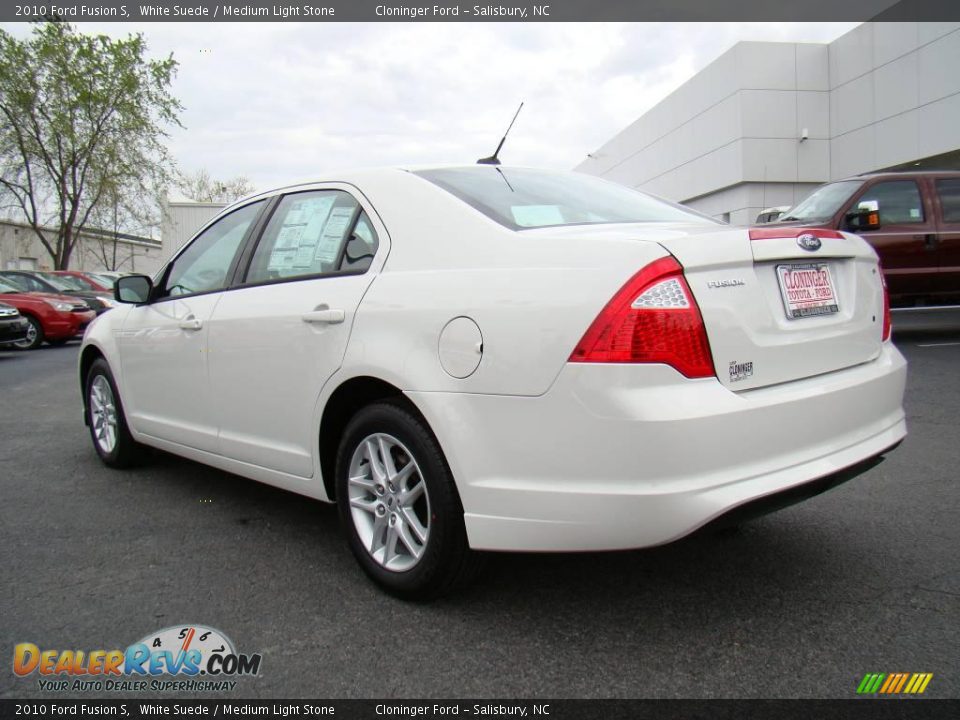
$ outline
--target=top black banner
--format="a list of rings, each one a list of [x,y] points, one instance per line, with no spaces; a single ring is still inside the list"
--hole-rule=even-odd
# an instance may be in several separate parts
[[[473,4],[472,0],[425,2],[405,0],[256,0],[225,2],[214,0],[54,0],[50,2],[4,2],[0,10],[0,21],[32,21],[57,18],[72,22],[147,22],[151,21],[214,22],[272,21],[277,22],[470,22],[737,21],[943,21],[960,20],[960,0],[784,0],[545,0],[538,2],[503,0]]]

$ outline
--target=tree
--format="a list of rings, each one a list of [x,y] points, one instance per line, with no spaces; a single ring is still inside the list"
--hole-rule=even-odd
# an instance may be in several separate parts
[[[201,169],[194,173],[183,173],[179,175],[178,187],[186,196],[197,202],[229,203],[253,192],[254,188],[250,180],[244,176],[238,176],[225,181],[213,180],[205,169]]]
[[[178,65],[172,56],[158,60],[146,58],[147,46],[141,34],[117,40],[104,36],[81,35],[66,22],[46,22],[35,25],[29,38],[21,41],[0,29],[0,190],[38,236],[58,269],[66,269],[78,239],[100,204],[111,194],[136,185],[149,176],[170,178],[174,167],[163,143],[169,127],[179,126],[180,103],[169,92]]]
[[[104,194],[91,216],[92,227],[88,232],[91,250],[103,267],[109,270],[133,270],[134,248],[127,241],[131,235],[152,238],[156,236],[161,222],[162,200],[167,194],[166,185],[158,184],[163,178],[148,177],[139,179],[138,183],[121,188],[111,186],[105,189]]]

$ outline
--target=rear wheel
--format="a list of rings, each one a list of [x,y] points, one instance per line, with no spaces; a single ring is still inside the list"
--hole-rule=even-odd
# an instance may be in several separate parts
[[[25,339],[15,342],[13,346],[21,350],[32,350],[37,348],[44,342],[44,334],[42,326],[38,320],[31,316],[24,316],[28,323],[27,334]]]
[[[111,467],[128,467],[142,459],[144,448],[132,438],[127,426],[120,397],[108,365],[104,358],[99,358],[92,364],[85,383],[85,392],[91,437],[95,450],[105,464]]]
[[[422,420],[399,404],[385,402],[371,405],[359,411],[349,423],[341,440],[337,458],[337,502],[351,550],[367,574],[386,591],[405,599],[430,599],[442,595],[467,582],[477,570],[479,557],[469,549],[463,521],[463,512],[453,479],[438,443]]]

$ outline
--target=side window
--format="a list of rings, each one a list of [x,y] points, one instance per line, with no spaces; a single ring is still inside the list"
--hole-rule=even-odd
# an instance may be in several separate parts
[[[940,200],[942,211],[942,218],[944,222],[953,223],[960,223],[960,179],[938,179],[936,182],[936,189]]]
[[[347,241],[339,268],[340,270],[352,272],[366,271],[370,266],[378,248],[378,237],[365,211],[361,213],[354,228]]]
[[[355,199],[348,193],[336,190],[319,190],[292,194],[283,197],[272,216],[254,253],[246,279],[247,284],[273,280],[366,269],[376,249],[376,235]]]
[[[218,221],[193,240],[186,250],[174,261],[167,276],[164,292],[166,296],[177,296],[212,291],[224,288],[228,280],[227,276],[235,255],[247,231],[266,201],[259,201],[235,211]]]
[[[924,212],[920,193],[916,182],[912,180],[897,180],[878,183],[865,191],[858,201],[858,206],[863,207],[865,203],[875,203],[879,211],[881,225],[896,224],[924,223]]]

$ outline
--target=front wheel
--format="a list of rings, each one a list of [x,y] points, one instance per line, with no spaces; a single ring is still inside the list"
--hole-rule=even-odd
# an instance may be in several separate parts
[[[478,556],[469,549],[463,519],[463,511],[451,473],[436,439],[421,419],[399,404],[384,402],[368,406],[357,413],[347,426],[339,446],[336,470],[338,507],[351,550],[368,576],[388,592],[406,599],[432,599],[466,583],[478,567]]]
[[[105,464],[115,468],[127,467],[137,463],[142,457],[144,448],[134,440],[129,431],[125,418],[122,404],[111,372],[107,363],[103,358],[98,358],[92,365],[87,375],[85,386],[85,392],[90,432],[95,450]]]
[[[44,332],[41,323],[34,317],[24,315],[28,323],[27,334],[24,339],[14,343],[14,347],[21,350],[32,350],[37,348],[44,342]]]

